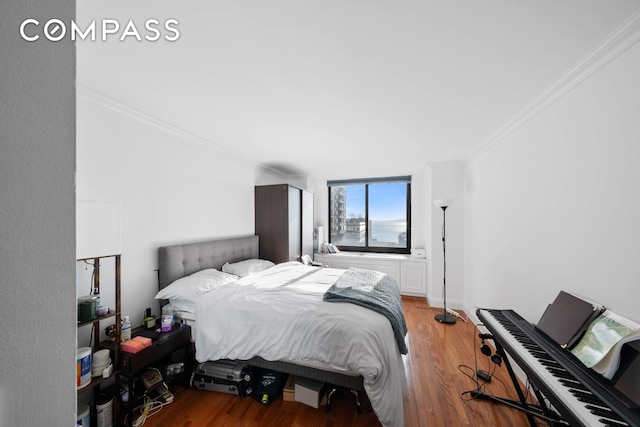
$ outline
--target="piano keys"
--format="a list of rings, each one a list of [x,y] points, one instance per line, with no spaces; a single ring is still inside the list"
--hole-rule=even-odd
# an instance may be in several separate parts
[[[476,313],[492,336],[498,353],[503,357],[520,398],[520,408],[529,414],[528,418],[531,425],[536,426],[536,418],[546,418],[553,425],[590,426],[640,426],[640,405],[617,389],[615,384],[594,371],[585,367],[572,353],[562,347],[512,310],[500,310],[478,309]],[[524,396],[508,361],[507,353],[527,376],[532,384],[540,405],[533,406],[524,400]],[[640,358],[635,351],[635,365],[640,364]],[[549,401],[550,406],[546,404],[545,398]]]

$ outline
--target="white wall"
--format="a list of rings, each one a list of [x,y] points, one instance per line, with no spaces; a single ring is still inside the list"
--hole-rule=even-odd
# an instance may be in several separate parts
[[[263,172],[257,173],[255,164],[243,157],[227,152],[221,152],[213,146],[190,135],[155,124],[134,113],[124,113],[125,107],[105,102],[92,92],[79,90],[78,105],[77,134],[77,200],[94,200],[120,202],[122,207],[122,315],[129,315],[135,325],[141,322],[144,308],[151,307],[154,314],[158,315],[159,307],[153,298],[157,290],[157,248],[162,245],[250,234],[254,234],[254,185],[276,182],[277,178]]]
[[[530,321],[537,322],[547,304],[551,302],[560,290],[565,290],[602,303],[611,309],[637,321],[640,296],[638,260],[640,256],[640,192],[638,188],[640,181],[640,123],[638,116],[640,105],[640,46],[636,45],[586,81],[467,165],[467,245],[465,301],[469,309],[475,306],[515,309]]]
[[[75,361],[76,355],[76,310],[73,261],[75,257],[75,206],[74,183],[75,155],[75,49],[71,42],[52,43],[48,41],[29,43],[21,39],[17,28],[26,17],[54,16],[66,22],[74,17],[75,0],[52,0],[45,3],[31,0],[4,0],[0,6],[0,38],[3,47],[0,56],[0,248],[1,271],[0,278],[0,316],[2,320],[0,332],[0,426],[75,426],[76,413]]]

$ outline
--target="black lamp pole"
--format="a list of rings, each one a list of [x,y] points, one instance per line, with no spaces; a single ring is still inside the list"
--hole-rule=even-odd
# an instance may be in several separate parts
[[[448,324],[455,324],[456,322],[455,318],[447,314],[446,303],[446,210],[448,206],[442,204],[443,217],[442,237],[443,253],[443,313],[435,315],[435,320],[441,323]]]

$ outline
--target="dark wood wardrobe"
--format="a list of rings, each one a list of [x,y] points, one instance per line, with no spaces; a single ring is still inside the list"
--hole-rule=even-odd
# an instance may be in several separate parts
[[[305,253],[313,258],[314,194],[287,184],[255,186],[255,234],[259,236],[259,250],[260,258],[269,260],[275,263],[290,261],[300,261],[300,257]]]

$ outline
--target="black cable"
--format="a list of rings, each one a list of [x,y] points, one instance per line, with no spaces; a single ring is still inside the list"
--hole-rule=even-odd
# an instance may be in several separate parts
[[[85,260],[84,261],[85,264],[93,267],[93,268],[90,281],[90,290],[88,294],[89,295],[93,294],[95,273],[95,263],[90,263],[89,261]],[[86,266],[85,269],[86,271]]]
[[[461,398],[465,401],[469,401],[475,399],[477,395],[482,393],[485,386],[487,382],[480,383],[477,373],[478,369],[477,349],[476,336],[478,338],[479,326],[485,326],[482,324],[474,324],[474,328],[472,331],[472,346],[474,349],[473,353],[474,357],[474,364],[475,368],[467,365],[458,365],[458,369],[462,374],[466,376],[473,381],[475,385],[475,389],[465,391],[461,393]],[[464,398],[467,394],[471,395],[471,398]],[[471,374],[463,371],[463,369],[472,372]]]

